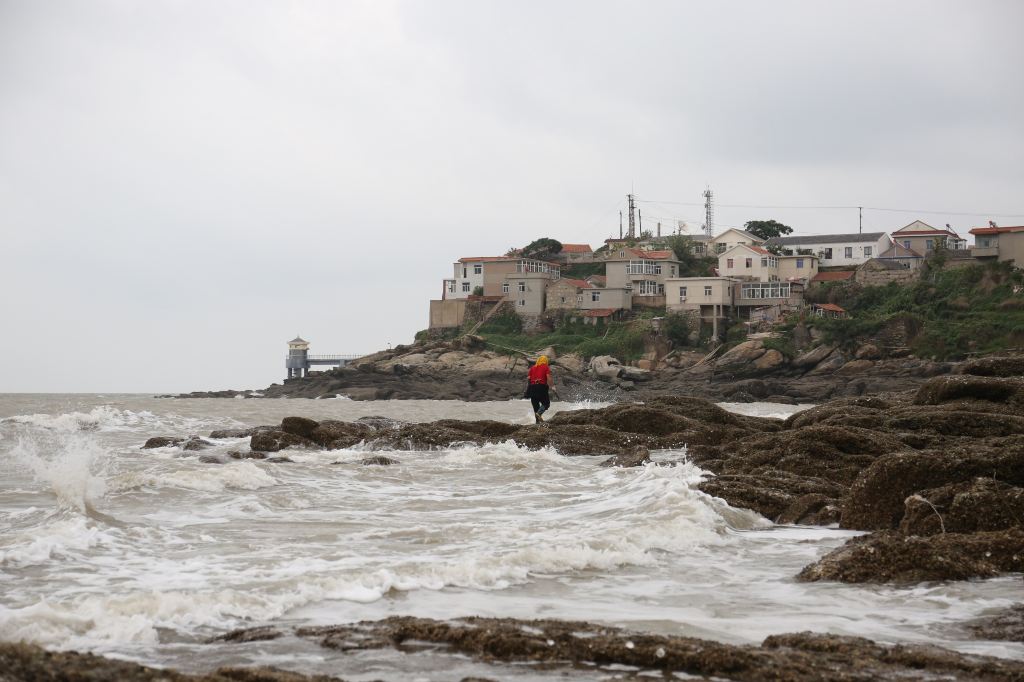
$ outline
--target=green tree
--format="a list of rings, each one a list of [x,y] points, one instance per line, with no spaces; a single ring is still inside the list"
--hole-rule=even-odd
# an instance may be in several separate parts
[[[550,238],[539,238],[524,247],[522,253],[523,257],[542,260],[553,256],[561,252],[562,248],[561,242]]]
[[[793,228],[773,220],[758,220],[756,221],[749,221],[744,224],[744,229],[748,232],[766,240],[776,237],[787,235],[793,232]]]
[[[687,235],[672,235],[666,238],[666,242],[675,255],[676,260],[680,262],[680,276],[703,276],[708,274],[710,268],[714,267],[717,263],[716,258],[704,256],[696,252],[696,242]]]

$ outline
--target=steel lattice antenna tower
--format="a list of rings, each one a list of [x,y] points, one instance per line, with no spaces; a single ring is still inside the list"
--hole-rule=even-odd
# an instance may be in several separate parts
[[[706,216],[704,228],[708,237],[714,237],[714,232],[713,222],[714,218],[713,197],[713,192],[710,188],[710,186],[707,186],[703,194],[705,201],[705,210]]]
[[[628,203],[628,231],[627,236],[631,239],[635,239],[636,235],[635,230],[635,200],[634,195],[631,193],[627,195]]]

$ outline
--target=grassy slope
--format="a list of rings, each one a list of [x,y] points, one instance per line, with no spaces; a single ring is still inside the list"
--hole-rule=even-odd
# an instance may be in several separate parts
[[[851,312],[851,320],[814,321],[832,340],[849,344],[872,336],[881,330],[889,320],[898,315],[908,315],[921,323],[921,331],[911,342],[911,350],[916,356],[943,359],[958,359],[970,352],[988,353],[1024,345],[1024,292],[1014,294],[1014,288],[1024,284],[1024,275],[1005,264],[987,264],[950,268],[932,268],[921,279],[908,285],[892,283],[884,286],[862,287],[848,285],[832,286],[824,292],[828,299]]]

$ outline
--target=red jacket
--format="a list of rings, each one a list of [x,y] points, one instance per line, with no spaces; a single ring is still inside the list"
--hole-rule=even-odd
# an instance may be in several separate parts
[[[549,384],[550,372],[550,368],[548,365],[534,364],[529,370],[528,376],[529,384],[542,384],[546,385]]]

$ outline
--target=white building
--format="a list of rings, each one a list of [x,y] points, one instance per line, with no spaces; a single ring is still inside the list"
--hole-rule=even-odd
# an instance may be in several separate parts
[[[891,248],[892,241],[885,232],[830,235],[814,235],[775,237],[767,241],[763,246],[774,250],[776,246],[783,254],[790,255],[808,254],[818,256],[821,267],[840,266],[857,266],[877,256]]]

